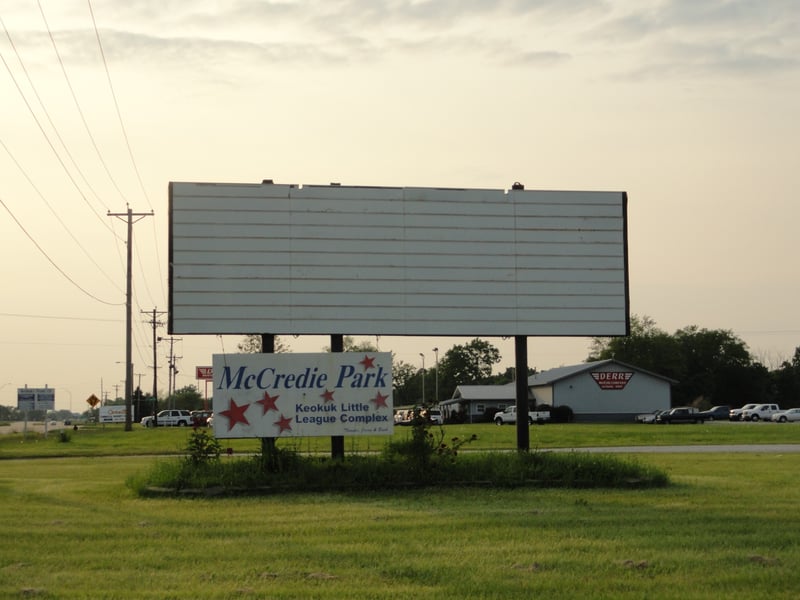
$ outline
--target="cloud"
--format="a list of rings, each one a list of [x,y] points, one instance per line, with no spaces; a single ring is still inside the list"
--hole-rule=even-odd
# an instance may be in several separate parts
[[[632,4],[630,9],[595,27],[593,33],[603,44],[616,44],[620,52],[637,57],[627,68],[627,76],[634,78],[674,76],[707,77],[712,74],[727,77],[747,77],[795,71],[800,65],[800,4],[793,0],[718,0],[699,2],[692,0],[669,0],[656,5]]]
[[[95,1],[94,12],[109,59],[119,64],[156,64],[166,69],[229,70],[241,67],[286,66],[328,67],[338,65],[373,64],[396,59],[432,60],[442,57],[468,61],[477,66],[557,69],[569,64],[588,67],[595,76],[619,76],[635,79],[651,77],[749,77],[795,71],[800,65],[800,4],[795,0],[574,0],[322,0],[233,0],[223,3],[206,0],[134,0],[124,3]],[[96,62],[97,50],[89,16],[73,6],[70,13],[48,16],[60,48],[71,62]],[[49,43],[36,28],[23,32],[41,52]]]

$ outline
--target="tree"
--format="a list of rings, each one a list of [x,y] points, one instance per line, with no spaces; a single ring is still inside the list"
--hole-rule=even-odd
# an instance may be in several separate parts
[[[654,320],[647,316],[640,317],[632,314],[630,336],[607,338],[593,338],[590,353],[587,362],[612,359],[631,364],[645,370],[678,380],[682,378],[686,370],[678,341],[674,337],[657,327]]]
[[[597,338],[593,340],[588,362],[612,358],[679,381],[673,389],[673,404],[680,405],[703,403],[705,407],[714,404],[740,405],[749,402],[767,402],[770,398],[770,378],[767,368],[753,360],[745,343],[730,331],[702,329],[696,326],[687,326],[671,335],[658,328],[652,318],[632,316],[630,336],[614,338]]]
[[[393,403],[395,407],[400,406],[404,406],[416,404],[421,395],[421,379],[418,370],[412,365],[399,360],[398,362],[393,364],[392,372],[393,388]]]
[[[513,382],[516,380],[515,367],[507,367],[504,372],[492,375],[490,383],[493,385],[505,385]],[[537,370],[533,367],[528,366],[528,375],[529,377],[536,374]]]
[[[343,352],[379,352],[377,345],[368,340],[357,342],[354,337],[345,335],[343,338]],[[324,346],[322,351],[331,352],[331,347],[329,346]]]
[[[782,408],[788,408],[800,406],[800,347],[796,347],[792,360],[784,361],[781,363],[780,367],[771,373],[771,380],[773,393],[776,400],[780,404]]]
[[[487,341],[476,338],[465,345],[456,345],[446,352],[439,362],[439,382],[440,398],[450,398],[458,385],[469,385],[486,384],[491,382],[493,366],[501,360],[500,352],[497,348]]]
[[[767,401],[768,385],[768,374],[767,369],[753,360],[745,343],[730,331],[702,329],[695,326],[689,326],[677,331],[674,337],[679,345],[684,364],[684,375],[675,390],[675,400],[682,404],[690,404],[702,397],[712,404],[726,404],[739,405],[749,402]]]
[[[202,408],[203,404],[203,397],[194,385],[190,385],[175,391],[167,400],[167,405],[176,409],[189,410],[197,410]]]
[[[259,334],[250,334],[245,336],[241,342],[237,345],[238,351],[245,353],[262,353],[262,336]],[[276,353],[281,353],[288,352],[290,349],[279,336],[275,336],[274,340]]]

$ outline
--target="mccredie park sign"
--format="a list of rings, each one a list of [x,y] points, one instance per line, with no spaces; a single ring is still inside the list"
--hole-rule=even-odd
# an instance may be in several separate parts
[[[217,438],[260,438],[365,435],[392,435],[393,426],[391,353],[370,353],[219,354],[213,356],[213,387],[214,433]]]

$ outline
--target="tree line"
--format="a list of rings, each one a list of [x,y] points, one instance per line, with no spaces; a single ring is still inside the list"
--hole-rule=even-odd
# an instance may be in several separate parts
[[[729,330],[700,328],[694,325],[684,327],[671,334],[658,327],[652,317],[632,315],[630,336],[592,339],[586,362],[614,359],[675,381],[672,390],[673,404],[705,407],[724,404],[739,406],[748,403],[776,402],[783,408],[800,407],[800,347],[796,348],[792,357],[771,370],[753,357],[744,341]],[[424,385],[426,405],[451,398],[459,385],[502,385],[515,381],[513,366],[495,374],[494,368],[501,360],[500,351],[488,341],[476,338],[465,344],[455,345],[443,353],[436,365],[423,369],[403,361],[393,360],[393,398],[395,406],[421,405]],[[167,398],[159,398],[159,408],[203,409],[205,401],[195,386],[190,385],[177,390]],[[377,346],[369,341],[357,341],[349,336],[344,336],[344,350],[351,352],[377,352]],[[238,346],[239,352],[261,352],[261,336],[252,335],[245,337]],[[19,416],[16,407],[0,407],[0,420],[13,420]],[[276,352],[288,352],[290,348],[279,338],[275,339]],[[144,397],[141,415],[146,414],[149,398]],[[529,368],[528,376],[536,372],[535,368]],[[124,403],[123,398],[109,403]]]
[[[700,328],[694,325],[682,328],[671,334],[659,328],[651,317],[632,316],[630,336],[615,338],[593,338],[587,362],[612,358],[677,381],[672,390],[673,405],[691,405],[700,406],[723,405],[740,406],[747,403],[778,403],[783,408],[800,406],[800,346],[795,349],[793,357],[771,370],[752,356],[745,342],[729,330]]]
[[[745,342],[729,330],[700,328],[694,325],[684,327],[671,334],[659,328],[651,317],[632,315],[630,336],[591,339],[586,363],[612,358],[675,381],[672,390],[673,404],[706,407],[722,404],[738,406],[751,402],[756,403],[777,402],[783,409],[800,405],[800,347],[796,348],[793,357],[771,371],[752,356]],[[515,381],[514,368],[510,366],[501,372],[495,372],[495,367],[502,359],[499,349],[486,340],[476,338],[465,344],[456,345],[443,352],[437,363],[425,369],[399,360],[393,360],[393,406],[412,406],[422,404],[424,386],[426,405],[452,398],[458,385],[503,385]],[[369,341],[358,341],[349,336],[344,336],[344,352],[378,352],[377,345]],[[200,402],[199,394],[192,394],[191,387],[176,391],[178,408]],[[240,352],[261,352],[261,336],[246,336],[238,346]],[[275,352],[289,352],[289,347],[279,338],[275,338]],[[535,374],[537,369],[529,367],[528,376]]]

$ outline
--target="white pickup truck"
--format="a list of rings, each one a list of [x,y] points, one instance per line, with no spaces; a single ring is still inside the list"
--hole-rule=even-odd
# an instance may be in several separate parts
[[[511,424],[515,424],[517,421],[516,406],[512,405],[505,408],[504,410],[496,412],[493,419],[496,425]],[[549,411],[528,411],[528,422],[530,426],[535,423],[542,424],[550,419],[550,415]]]
[[[769,421],[772,415],[780,411],[778,404],[759,404],[754,407],[742,411],[741,416],[742,420],[747,421],[757,421],[762,420]]]

